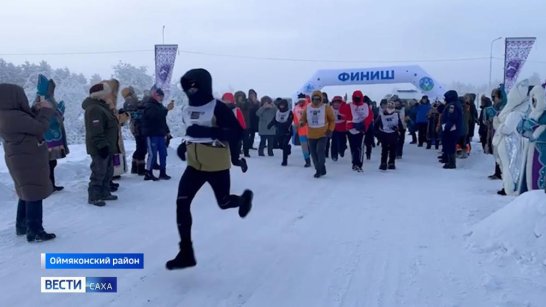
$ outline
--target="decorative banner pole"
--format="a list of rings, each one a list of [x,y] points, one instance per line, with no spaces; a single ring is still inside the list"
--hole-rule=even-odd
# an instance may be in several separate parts
[[[178,45],[167,45],[164,44],[160,45],[155,45],[155,86],[163,90],[165,94],[165,99],[169,98],[171,83],[171,79],[177,53]]]
[[[505,50],[504,73],[504,79],[505,89],[506,93],[509,93],[511,88],[515,85],[519,74],[534,44],[536,37],[509,37],[505,39]]]

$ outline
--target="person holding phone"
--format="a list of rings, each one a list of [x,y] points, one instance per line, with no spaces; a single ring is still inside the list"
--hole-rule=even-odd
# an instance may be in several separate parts
[[[55,234],[46,232],[43,227],[43,200],[53,193],[53,188],[49,176],[49,156],[47,144],[44,139],[44,134],[49,128],[50,119],[55,115],[55,111],[50,103],[41,97],[32,110],[22,87],[11,84],[0,84],[0,136],[3,140],[6,164],[15,185],[15,189],[19,199],[16,218],[16,235],[26,235],[27,242],[39,242],[46,241],[56,238]]]

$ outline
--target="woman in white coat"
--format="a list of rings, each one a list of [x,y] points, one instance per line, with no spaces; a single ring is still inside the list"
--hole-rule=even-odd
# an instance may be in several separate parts
[[[508,95],[508,99],[507,104],[498,116],[494,120],[493,124],[495,129],[495,134],[492,141],[494,150],[495,157],[500,166],[502,173],[503,189],[497,192],[500,195],[519,195],[524,178],[523,173],[526,157],[528,141],[517,132],[518,124],[528,115],[530,102],[528,95],[528,80],[523,80],[513,87]]]

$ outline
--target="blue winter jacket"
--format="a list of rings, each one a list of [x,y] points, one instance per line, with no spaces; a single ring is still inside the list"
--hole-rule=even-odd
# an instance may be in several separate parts
[[[431,108],[431,104],[430,103],[426,103],[424,104],[420,104],[417,106],[416,117],[416,123],[419,124],[427,123],[428,121],[428,114]]]

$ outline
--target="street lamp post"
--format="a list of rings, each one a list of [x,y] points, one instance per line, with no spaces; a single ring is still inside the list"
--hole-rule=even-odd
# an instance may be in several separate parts
[[[503,38],[501,37],[499,37],[491,41],[490,48],[490,60],[489,77],[489,89],[491,89],[492,75],[492,69],[493,51],[493,46],[494,42],[499,40]]]

